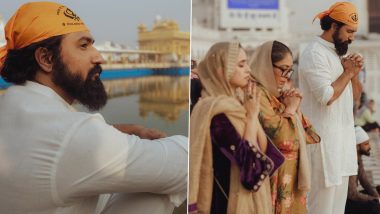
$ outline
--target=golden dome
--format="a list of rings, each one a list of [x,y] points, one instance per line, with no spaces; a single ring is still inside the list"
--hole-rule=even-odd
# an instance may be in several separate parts
[[[139,33],[144,32],[148,31],[147,30],[147,28],[144,24],[140,24],[139,26],[138,24],[138,31]]]
[[[158,22],[154,25],[153,30],[154,31],[169,30],[173,30],[178,31],[179,29],[178,25],[175,21],[171,20],[163,20]]]

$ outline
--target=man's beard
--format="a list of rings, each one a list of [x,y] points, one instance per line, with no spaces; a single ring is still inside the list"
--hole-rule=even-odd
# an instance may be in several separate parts
[[[363,155],[370,156],[370,149],[366,150],[360,150],[360,154]]]
[[[348,45],[352,42],[349,38],[347,41],[342,41],[339,37],[339,28],[338,30],[337,28],[332,37],[333,37],[333,41],[335,46],[336,52],[339,55],[337,56],[342,56],[346,54],[348,50]]]
[[[97,74],[101,75],[102,69],[98,64],[93,67],[88,73],[87,77],[84,81],[81,75],[70,71],[66,65],[59,59],[54,62],[53,71],[53,76],[52,80],[56,85],[60,87],[70,96],[74,99],[78,101],[92,111],[98,110],[102,108],[107,102],[107,95],[104,86],[99,77],[93,78]]]

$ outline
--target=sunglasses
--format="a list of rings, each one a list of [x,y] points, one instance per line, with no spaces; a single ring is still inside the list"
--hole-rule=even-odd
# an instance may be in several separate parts
[[[286,77],[284,78],[290,79],[292,74],[293,74],[294,71],[293,68],[288,69],[284,68],[281,67],[274,64],[273,65],[272,63],[273,67],[280,69],[278,70],[281,70],[281,77]]]

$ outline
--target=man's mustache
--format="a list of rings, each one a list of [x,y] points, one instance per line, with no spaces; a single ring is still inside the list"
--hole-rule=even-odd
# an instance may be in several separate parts
[[[102,72],[102,70],[103,72],[102,67],[98,64],[96,65],[90,70],[88,74],[88,78],[86,79],[91,79],[97,74],[99,74],[99,76]]]
[[[350,44],[352,43],[352,40],[348,39],[350,40],[348,40],[343,43]]]

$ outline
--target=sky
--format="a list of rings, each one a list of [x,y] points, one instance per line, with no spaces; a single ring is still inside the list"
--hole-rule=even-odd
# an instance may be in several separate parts
[[[172,19],[178,22],[181,31],[190,32],[190,20],[191,0],[139,0],[135,1],[127,0],[55,0],[51,0],[65,5],[75,12],[84,22],[90,30],[98,45],[106,41],[111,41],[122,44],[127,45],[132,48],[137,47],[137,25],[144,23],[150,31],[154,21],[158,15],[164,19]],[[34,0],[0,0],[0,15],[3,17],[4,25],[13,14],[22,4]]]

